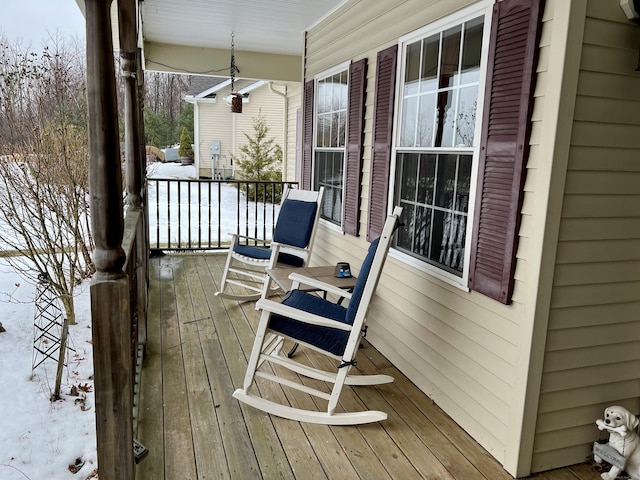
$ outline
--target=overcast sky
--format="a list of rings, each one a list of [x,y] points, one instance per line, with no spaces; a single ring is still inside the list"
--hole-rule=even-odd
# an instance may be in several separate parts
[[[85,25],[84,18],[75,0],[0,0],[0,36],[4,35],[10,42],[18,40],[25,46],[29,44],[36,50],[58,32],[64,36],[77,37],[84,41],[85,33]]]

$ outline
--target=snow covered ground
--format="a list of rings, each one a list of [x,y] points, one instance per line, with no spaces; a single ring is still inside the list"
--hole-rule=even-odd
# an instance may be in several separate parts
[[[95,419],[89,281],[84,282],[77,290],[75,300],[77,324],[69,327],[69,346],[75,350],[68,352],[67,365],[63,372],[60,401],[49,402],[54,389],[57,363],[53,360],[47,360],[33,371],[34,318],[36,314],[35,301],[38,286],[29,283],[15,273],[4,259],[0,259],[0,305],[2,313],[0,320],[7,332],[0,333],[0,480],[74,480],[94,478],[97,462],[95,431]],[[176,164],[152,164],[153,174],[163,178],[195,178],[195,167]],[[78,471],[72,474],[70,466]]]
[[[279,209],[278,205],[251,202],[247,205],[243,199],[238,209],[238,192],[234,186],[224,183],[210,183],[205,181],[200,184],[194,183],[182,182],[178,191],[178,182],[174,182],[170,185],[164,182],[149,182],[148,188],[150,244],[152,248],[158,245],[184,248],[189,246],[189,240],[194,245],[207,245],[210,238],[213,245],[217,244],[219,235],[221,243],[228,242],[231,238],[230,232],[239,231],[245,234],[245,226],[249,225],[249,234],[270,240],[274,220]],[[148,177],[154,179],[197,179],[195,165],[183,165],[179,163],[153,163],[148,166]],[[253,230],[257,224],[257,235]],[[235,217],[238,211],[239,218]]]
[[[7,332],[0,333],[0,479],[7,480],[41,479],[62,480],[90,478],[97,466],[92,354],[88,281],[82,285],[76,298],[77,325],[70,326],[69,346],[76,352],[68,351],[68,361],[62,377],[61,400],[49,402],[55,385],[56,361],[48,360],[32,371],[36,285],[27,283],[11,270],[5,261],[0,259],[0,300],[3,314],[0,319]],[[69,470],[69,466],[85,462],[75,475]],[[70,395],[73,386],[78,392],[77,396]]]

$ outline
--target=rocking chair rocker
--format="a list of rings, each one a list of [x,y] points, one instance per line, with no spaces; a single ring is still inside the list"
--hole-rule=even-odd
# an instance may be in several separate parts
[[[272,283],[270,278],[264,271],[268,268],[275,268],[278,264],[290,267],[305,267],[309,261],[319,218],[324,190],[314,191],[285,188],[273,235],[273,242],[268,246],[254,245],[263,240],[236,234],[233,234],[221,281],[220,290],[214,294],[222,298],[243,301],[251,301],[272,295],[278,289],[271,287]],[[242,287],[250,293],[231,293],[230,284]]]
[[[333,425],[349,425],[380,421],[388,418],[386,413],[374,410],[342,413],[335,413],[343,385],[361,386],[382,384],[393,382],[393,377],[386,375],[349,375],[364,331],[367,312],[381,274],[391,239],[403,208],[395,207],[392,215],[387,218],[381,236],[372,242],[360,270],[353,292],[349,293],[325,283],[294,273],[290,275],[294,287],[280,303],[262,298],[255,304],[262,312],[254,344],[249,360],[243,386],[232,394],[238,400],[273,415],[304,422]],[[249,391],[255,384],[256,376],[312,395],[328,401],[327,411],[310,411],[274,402]],[[339,361],[334,372],[323,371],[301,363],[281,352],[284,337]],[[301,375],[334,384],[330,394],[284,377],[264,368],[268,362],[288,369]],[[317,289],[350,299],[346,308],[314,294],[297,289],[300,284],[311,285]]]

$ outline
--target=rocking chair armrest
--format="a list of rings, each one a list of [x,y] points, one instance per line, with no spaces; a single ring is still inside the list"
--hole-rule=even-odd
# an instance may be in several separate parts
[[[339,297],[343,297],[347,299],[351,299],[351,292],[322,281],[312,277],[305,276],[295,272],[290,274],[288,278],[293,282],[294,288],[296,288],[296,284],[300,285],[300,284],[312,287],[318,290],[337,295]]]
[[[238,239],[251,240],[258,242],[266,242],[266,240],[264,239],[249,236],[240,234],[233,232],[229,232],[229,236],[230,234],[232,236],[232,240]]]
[[[256,309],[278,314],[304,323],[347,331],[351,331],[352,325],[333,320],[313,314],[267,299],[262,298],[256,302]]]
[[[293,245],[285,244],[278,242],[272,241],[270,244],[271,248],[285,248],[288,250],[298,251],[302,252],[306,252],[308,248],[304,247],[300,247]]]

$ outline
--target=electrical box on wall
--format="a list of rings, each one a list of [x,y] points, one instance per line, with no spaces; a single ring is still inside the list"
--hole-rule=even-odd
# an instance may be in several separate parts
[[[620,0],[620,6],[623,11],[628,19],[636,23],[640,24],[640,0]]]
[[[210,145],[211,155],[218,155],[220,154],[221,144],[220,140],[214,140],[210,142]]]

